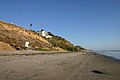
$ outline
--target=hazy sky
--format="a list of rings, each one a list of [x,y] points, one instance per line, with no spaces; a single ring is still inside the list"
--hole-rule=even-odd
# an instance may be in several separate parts
[[[68,40],[76,45],[80,45],[86,48],[91,49],[120,49],[120,0],[0,0],[0,20],[3,20],[9,22],[14,22],[14,24],[16,24],[28,29],[29,29],[29,24],[33,24],[32,29],[36,30],[40,30],[43,29],[47,31],[49,31],[56,35],[59,35]]]

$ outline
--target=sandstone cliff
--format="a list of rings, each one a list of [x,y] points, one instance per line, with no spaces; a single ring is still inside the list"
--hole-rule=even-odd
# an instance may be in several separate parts
[[[9,22],[0,21],[0,41],[4,42],[5,43],[9,44],[14,47],[20,49],[22,49],[24,47],[24,43],[27,41],[30,42],[30,46],[34,49],[45,47],[52,48],[51,44],[45,39],[39,35],[34,33],[34,32],[31,31],[21,27],[14,24],[8,23]]]

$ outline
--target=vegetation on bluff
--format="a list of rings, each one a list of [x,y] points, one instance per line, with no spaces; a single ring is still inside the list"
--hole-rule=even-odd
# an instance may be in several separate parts
[[[57,36],[51,33],[52,32],[46,32],[51,36],[53,37],[51,38],[49,38],[47,39],[49,43],[51,43],[53,47],[58,47],[64,49],[62,50],[71,51],[75,51],[73,52],[82,51],[86,49],[80,46],[75,46],[70,42],[63,38],[59,36]],[[31,31],[39,35],[36,31],[32,30]]]
[[[74,52],[79,51],[86,50],[80,46],[75,46],[71,43],[63,38],[62,37],[53,35],[51,32],[48,32],[50,36],[51,34],[52,38],[48,39],[47,40],[55,47],[59,47],[65,50],[70,51],[76,51]]]

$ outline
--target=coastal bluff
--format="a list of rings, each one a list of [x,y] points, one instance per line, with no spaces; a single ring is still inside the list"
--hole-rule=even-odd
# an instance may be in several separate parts
[[[59,36],[57,36],[53,34],[50,32],[45,32],[48,33],[52,36],[50,37],[52,38],[48,39],[45,37],[41,35],[37,32],[34,30],[29,30],[15,24],[3,21],[0,21],[0,41],[7,44],[13,48],[13,49],[18,50],[26,50],[26,45],[27,47],[27,49],[34,50],[52,51],[72,51],[76,52],[85,50],[86,49],[80,46],[76,46],[67,40]],[[4,49],[8,49],[8,50],[10,49],[6,48]],[[24,44],[27,43],[27,45]],[[1,43],[0,46],[2,46]]]

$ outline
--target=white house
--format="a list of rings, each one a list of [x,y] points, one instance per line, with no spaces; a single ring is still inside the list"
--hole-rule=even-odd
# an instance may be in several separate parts
[[[42,29],[40,32],[41,35],[46,38],[52,38],[52,36],[47,33],[47,32]]]

